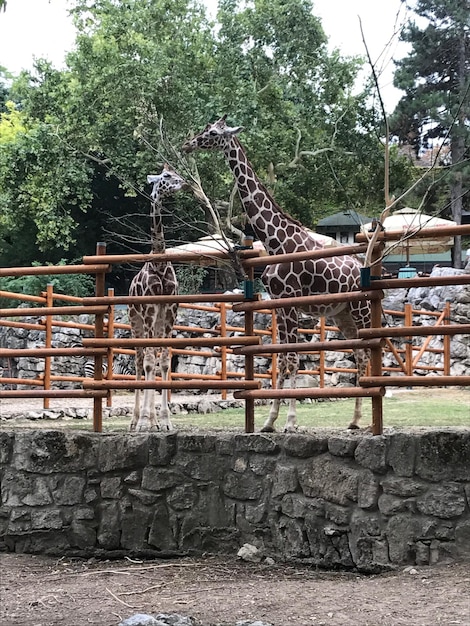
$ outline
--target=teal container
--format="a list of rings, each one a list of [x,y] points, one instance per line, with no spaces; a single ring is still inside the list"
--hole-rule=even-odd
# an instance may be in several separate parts
[[[412,278],[416,276],[417,272],[416,268],[412,267],[405,267],[400,269],[399,268],[398,277],[399,279]]]

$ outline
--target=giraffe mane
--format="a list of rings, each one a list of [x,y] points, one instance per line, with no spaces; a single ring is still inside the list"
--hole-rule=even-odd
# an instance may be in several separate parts
[[[256,173],[250,161],[247,156],[247,161],[253,172],[256,176],[258,180],[259,185],[261,189],[271,201],[274,207],[279,214],[281,214],[288,220],[294,224],[302,228],[307,229],[307,227],[303,224],[296,218],[291,215],[277,203],[273,196],[264,183],[259,177]],[[245,151],[238,138],[233,136],[233,139],[244,152]]]

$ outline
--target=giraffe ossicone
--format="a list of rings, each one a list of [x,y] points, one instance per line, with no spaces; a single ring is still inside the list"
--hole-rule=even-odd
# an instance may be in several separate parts
[[[322,241],[279,206],[256,174],[237,136],[244,128],[240,126],[228,126],[225,115],[218,120],[207,125],[201,132],[185,142],[181,150],[187,153],[202,149],[223,151],[236,181],[240,198],[253,229],[269,254],[291,253],[325,248]],[[261,278],[271,298],[278,298],[325,294],[347,293],[359,289],[361,263],[357,258],[348,255],[267,266]],[[370,326],[370,306],[368,302],[311,306],[302,310],[315,318],[323,316],[333,319],[346,338],[357,338],[358,329]],[[298,339],[299,311],[294,308],[276,310],[279,340],[282,343],[296,343]],[[291,387],[295,388],[299,362],[298,354],[294,352],[279,355],[279,374],[277,387],[281,389],[289,375],[291,379]],[[284,431],[291,432],[297,429],[296,400],[290,399]],[[272,432],[279,413],[280,401],[276,399],[261,431]],[[367,350],[354,350],[359,377],[365,374],[369,355]],[[350,428],[357,428],[362,412],[362,398],[357,398]]]
[[[177,303],[141,304],[136,300],[129,305],[129,317],[132,338],[167,338],[171,337],[178,309]],[[161,173],[147,176],[147,183],[152,184],[151,201],[151,253],[164,253],[166,248],[162,219],[162,199],[188,187],[187,182],[166,163]],[[129,296],[144,296],[177,295],[178,285],[174,268],[170,262],[163,261],[147,261],[133,279],[129,289]],[[144,389],[141,395],[141,390],[136,389],[133,415],[130,426],[130,431],[143,431],[153,429],[172,430],[167,389],[162,389],[159,416],[157,422],[154,389]],[[141,380],[143,374],[146,381],[153,381],[159,369],[163,381],[168,381],[171,363],[169,348],[136,347],[136,379]]]

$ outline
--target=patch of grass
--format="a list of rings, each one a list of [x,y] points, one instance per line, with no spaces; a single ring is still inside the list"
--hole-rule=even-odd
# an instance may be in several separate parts
[[[392,391],[392,395],[383,399],[384,428],[392,427],[406,429],[417,427],[445,428],[450,427],[470,427],[470,389],[415,388],[411,390],[400,389]],[[346,429],[351,421],[354,409],[354,399],[323,401],[297,403],[297,418],[300,431],[306,429],[329,428]],[[224,409],[214,413],[203,414],[195,413],[172,415],[172,421],[175,429],[180,431],[195,430],[206,430],[244,432],[244,409]],[[61,428],[77,430],[92,430],[92,419],[30,420],[16,419],[0,421],[0,430],[6,430],[14,427],[34,429],[47,428]],[[103,420],[103,432],[128,431],[130,416],[112,416]],[[269,404],[255,407],[255,430],[259,431],[269,413]],[[371,403],[370,399],[364,399],[361,428],[370,425],[372,420]],[[286,403],[281,405],[280,413],[276,426],[279,431],[283,429],[288,408]]]

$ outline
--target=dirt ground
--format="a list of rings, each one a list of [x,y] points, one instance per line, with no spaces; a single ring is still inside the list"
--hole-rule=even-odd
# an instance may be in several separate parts
[[[470,564],[454,564],[429,567],[403,568],[397,571],[373,576],[342,572],[320,572],[306,566],[250,564],[231,556],[225,558],[209,556],[200,559],[184,558],[167,561],[111,561],[60,559],[43,556],[8,554],[0,554],[0,626],[82,626],[89,624],[104,626],[117,626],[121,620],[136,613],[176,613],[194,618],[201,626],[232,625],[243,619],[258,620],[277,626],[292,624],[299,626],[414,626],[455,625],[470,626]],[[0,399],[0,415],[18,413],[18,399]],[[20,411],[41,410],[42,400],[22,400]],[[116,396],[114,405],[129,406],[129,398]],[[69,400],[54,400],[51,406],[70,405]]]
[[[370,576],[348,573],[319,572],[305,566],[297,567],[280,564],[269,565],[245,563],[233,557],[184,558],[168,561],[84,561],[27,555],[2,554],[0,623],[5,626],[81,626],[88,624],[103,626],[117,626],[121,620],[136,613],[175,613],[193,618],[203,625],[226,624],[234,625],[237,620],[258,620],[278,626],[293,624],[297,626],[399,626],[470,625],[470,566],[462,564],[428,567],[404,568],[396,572]]]

